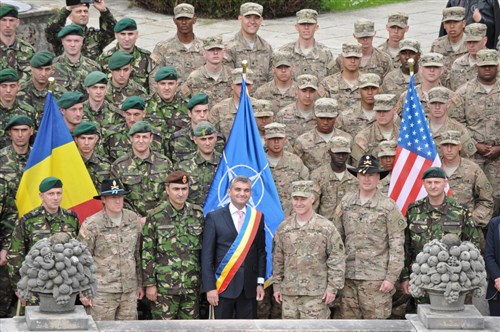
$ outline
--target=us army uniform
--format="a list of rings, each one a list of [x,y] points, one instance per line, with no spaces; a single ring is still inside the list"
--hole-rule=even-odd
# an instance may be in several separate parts
[[[153,303],[152,314],[154,319],[195,319],[199,317],[198,310],[199,292],[201,284],[200,272],[201,268],[200,258],[201,250],[201,239],[203,228],[203,211],[200,206],[186,202],[181,210],[177,210],[168,198],[150,212],[143,230],[143,240],[142,259],[144,287],[156,286],[158,293],[157,301]],[[168,176],[167,183],[182,183]]]
[[[280,225],[275,235],[273,243],[273,286],[275,292],[280,292],[283,296],[283,319],[327,319],[329,315],[328,305],[322,300],[324,292],[335,294],[344,287],[345,260],[344,247],[340,234],[332,222],[319,214],[313,213],[312,218],[303,225],[298,222],[296,214],[287,217]],[[295,181],[293,185],[292,196],[309,197],[314,194],[312,181]],[[307,312],[303,312],[303,308],[307,308]]]
[[[400,29],[405,29],[408,25],[408,14],[401,12],[392,12],[388,17],[387,27],[392,27],[396,26]],[[399,55],[399,51],[392,55],[388,44],[388,39],[377,47],[377,48],[391,56],[394,69],[399,69],[401,66]]]
[[[380,161],[384,157],[391,157],[395,158],[396,155],[397,143],[395,140],[391,140],[387,141],[381,141],[379,144],[377,157]],[[387,176],[381,179],[377,187],[378,190],[385,195],[388,196],[392,172],[392,170],[387,169],[389,172]]]

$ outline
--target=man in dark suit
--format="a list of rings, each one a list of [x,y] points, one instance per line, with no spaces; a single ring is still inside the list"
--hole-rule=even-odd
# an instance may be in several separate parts
[[[256,300],[261,301],[264,297],[264,279],[266,268],[266,260],[264,222],[264,216],[258,211],[247,205],[251,195],[251,180],[244,176],[237,176],[231,182],[228,192],[231,201],[229,205],[209,213],[206,217],[203,239],[201,260],[203,291],[207,291],[207,300],[213,306],[216,319],[256,319]],[[242,260],[241,265],[236,264],[230,269],[232,260],[228,261],[226,254],[230,255],[237,243],[244,243],[242,234],[252,234],[249,239],[245,250],[239,255],[237,251],[233,254],[234,258],[238,257]],[[235,273],[231,279],[231,272],[224,278],[228,269]],[[224,271],[222,266],[227,266]]]
[[[487,271],[489,276],[488,285],[486,296],[489,303],[490,315],[493,316],[500,316],[500,216],[499,216],[492,219],[489,224],[486,242],[485,253],[484,257]]]

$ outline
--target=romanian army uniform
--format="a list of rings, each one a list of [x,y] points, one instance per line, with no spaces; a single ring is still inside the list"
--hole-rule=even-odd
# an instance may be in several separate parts
[[[16,151],[11,144],[0,150],[0,177],[4,179],[9,182],[9,186],[13,189],[14,196],[16,195],[18,187],[28,159],[30,151],[26,154],[20,156]]]
[[[84,121],[94,122],[98,125],[100,136],[103,137],[104,133],[114,125],[124,124],[125,122],[124,118],[121,111],[114,105],[108,101],[104,100],[102,106],[97,110],[92,110],[88,100],[83,102]]]
[[[328,64],[334,59],[330,49],[321,43],[316,41],[314,42],[314,46],[306,56],[300,47],[298,40],[284,45],[279,48],[280,52],[291,54],[292,58],[290,59],[294,66],[294,79],[303,74],[308,74],[316,76],[320,81],[328,75],[327,68]]]
[[[19,100],[28,105],[31,105],[36,111],[36,118],[35,120],[36,128],[38,128],[41,122],[47,94],[48,94],[48,87],[41,91],[36,89],[31,80],[25,81],[21,84],[21,89],[22,93],[18,94]],[[66,90],[63,86],[55,82],[52,91],[54,98],[57,99],[61,97],[61,96]]]
[[[90,58],[81,55],[79,61],[73,64],[64,54],[53,59],[53,64],[55,71],[54,77],[56,82],[61,86],[68,91],[85,91],[85,88],[83,84],[84,80],[89,73],[100,70],[99,64]]]
[[[193,134],[193,130],[189,124],[189,126],[174,133],[172,137],[168,142],[168,151],[167,156],[171,159],[174,164],[178,164],[184,160],[189,159],[188,155],[193,153],[198,149],[192,138]],[[217,137],[217,142],[215,148],[216,152],[222,153],[225,145],[225,137],[219,133]],[[164,148],[167,150],[167,147]]]
[[[120,108],[122,103],[124,102],[127,97],[134,96],[138,96],[144,99],[147,95],[147,92],[145,88],[135,81],[130,78],[128,82],[124,87],[120,88],[113,85],[111,79],[109,80],[108,85],[108,90],[105,99],[110,103],[114,105],[115,107]]]
[[[351,85],[342,78],[341,73],[337,73],[326,77],[320,82],[319,87],[319,95],[323,97],[332,98],[336,99],[340,107],[350,107],[360,102],[360,98],[358,86],[358,81],[355,85]]]
[[[19,100],[19,94],[11,108],[4,107],[0,102],[0,114],[2,115],[0,118],[0,148],[3,148],[12,144],[7,132],[4,129],[8,121],[15,115],[25,115],[31,118],[36,125],[35,119],[39,117],[38,116],[37,111],[30,105],[23,101]],[[35,125],[35,129],[39,127]]]
[[[16,70],[20,78],[21,78],[25,81],[29,79],[31,75],[30,68],[30,58],[34,55],[35,51],[32,45],[23,40],[17,37],[13,45],[8,46],[1,42],[0,43],[0,70],[8,67]]]
[[[147,101],[146,110],[146,120],[152,124],[162,133],[164,140],[169,140],[172,135],[177,131],[190,126],[190,119],[188,115],[187,101],[182,98],[180,94],[176,94],[171,102],[164,102],[157,93],[152,95],[150,99]]]
[[[98,154],[94,151],[89,159],[84,159],[84,163],[96,189],[102,184],[104,179],[109,178],[110,174],[110,170],[111,164],[106,158]]]
[[[286,92],[282,93],[276,86],[274,80],[260,86],[253,94],[254,99],[263,99],[271,101],[273,105],[272,109],[275,116],[279,110],[290,104],[295,102],[296,96],[297,83],[293,81],[291,85]]]

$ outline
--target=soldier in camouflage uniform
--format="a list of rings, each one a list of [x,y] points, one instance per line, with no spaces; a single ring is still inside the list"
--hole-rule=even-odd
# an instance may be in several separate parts
[[[408,62],[409,58],[414,60],[414,78],[415,84],[421,84],[420,80],[419,61],[421,54],[421,47],[419,41],[408,38],[400,42],[400,61],[401,65],[400,68],[391,70],[386,76],[383,81],[382,88],[383,93],[394,94],[398,96],[407,90],[407,87],[410,80],[410,67]]]
[[[487,39],[486,34],[487,28],[485,24],[479,23],[473,23],[465,27],[464,31],[465,35],[465,42],[467,46],[467,52],[454,61],[449,72],[448,83],[449,88],[454,91],[463,84],[477,77],[477,67],[473,64],[477,61],[476,56],[478,51],[486,47]]]
[[[355,104],[359,101],[358,87],[360,74],[359,67],[362,55],[361,49],[361,45],[356,43],[344,43],[342,46],[342,71],[326,77],[320,82],[318,94],[323,97],[332,98],[336,99],[342,108],[345,107],[349,107]]]
[[[41,201],[41,206],[34,209],[27,213],[18,220],[12,235],[8,251],[8,263],[12,286],[15,290],[17,283],[20,279],[20,275],[19,270],[25,257],[35,243],[52,235],[59,232],[65,232],[75,239],[78,235],[79,227],[80,226],[78,218],[75,212],[60,207],[63,192],[61,179],[53,177],[48,177],[41,181],[39,185],[39,189]],[[23,304],[24,300],[20,300]]]
[[[204,207],[206,197],[210,188],[214,176],[222,154],[215,150],[215,146],[217,142],[217,132],[214,126],[209,121],[201,121],[194,127],[192,138],[197,147],[196,151],[188,155],[175,167],[189,174],[190,182],[188,202]]]
[[[306,74],[316,76],[319,81],[330,74],[329,69],[329,65],[333,59],[332,51],[326,46],[316,40],[314,36],[319,27],[317,19],[318,14],[317,11],[310,9],[302,9],[296,13],[296,22],[295,27],[299,35],[297,41],[288,43],[279,48],[280,51],[288,53],[292,55],[290,60],[294,65],[294,79],[298,80],[298,76]]]
[[[203,55],[206,61],[204,65],[194,70],[180,88],[181,96],[189,97],[199,93],[206,93],[209,97],[212,106],[213,105],[231,95],[231,67],[223,64],[223,44],[221,35],[213,37],[208,37],[204,42],[204,48]]]
[[[314,128],[316,124],[316,121],[314,113],[314,102],[317,98],[318,82],[316,76],[304,74],[297,77],[297,87],[295,91],[296,97],[296,101],[283,108],[276,114],[275,121],[286,125],[286,136],[291,146],[295,144],[295,139],[303,133]]]
[[[406,223],[404,218],[394,201],[378,191],[377,186],[380,180],[384,178],[388,172],[379,168],[378,160],[370,155],[363,155],[356,169],[348,168],[350,173],[357,176],[359,183],[359,190],[345,195],[337,206],[333,220],[344,241],[346,253],[346,270],[341,309],[341,315],[343,319],[387,319],[391,316],[392,296],[395,291],[394,286],[404,265],[404,231]]]
[[[339,232],[330,220],[314,212],[313,205],[315,198],[313,187],[313,181],[297,181],[292,183],[292,202],[295,213],[284,220],[280,225],[275,235],[273,243],[273,277],[274,297],[278,303],[283,302],[282,319],[326,319],[330,317],[329,306],[335,299],[337,294],[344,286],[345,263],[345,255],[344,246]]]
[[[177,91],[179,75],[176,69],[170,66],[166,66],[159,69],[154,77],[156,84],[156,92],[147,100],[146,111],[146,118],[150,123],[154,124],[164,137],[167,142],[175,132],[189,126],[189,120],[187,104],[188,100],[184,99]]]
[[[380,181],[378,188],[380,192],[388,196],[388,194],[392,172],[396,155],[397,143],[395,140],[391,140],[387,141],[382,141],[379,143],[377,156],[380,161],[381,167],[385,170],[389,171],[388,175]]]
[[[15,69],[20,77],[24,80],[28,80],[30,75],[29,68],[29,62],[36,50],[28,43],[18,37],[16,30],[20,23],[18,16],[18,11],[16,7],[4,4],[0,8],[0,70],[9,67]]]
[[[424,245],[434,239],[440,239],[446,234],[455,234],[460,237],[461,241],[470,241],[479,247],[479,237],[477,228],[469,210],[455,199],[446,195],[445,188],[447,181],[445,172],[441,169],[437,167],[432,167],[423,172],[424,187],[427,192],[427,196],[410,204],[407,209],[406,216],[408,226],[405,231],[405,267],[401,274],[402,286],[404,291],[409,294],[408,290],[411,268],[411,266],[419,252],[421,252]],[[424,303],[425,299],[420,298],[418,303]]]
[[[142,299],[144,292],[142,286],[142,277],[140,252],[142,227],[139,216],[134,212],[124,208],[124,201],[129,192],[125,190],[118,179],[106,179],[101,186],[100,195],[93,198],[102,200],[103,209],[86,219],[81,226],[78,240],[85,244],[93,257],[96,268],[97,291],[93,299],[79,296],[83,305],[89,307],[90,313],[95,321],[108,320],[137,320],[137,299]]]
[[[62,115],[64,121],[70,132],[73,132],[76,128],[83,120],[83,105],[84,97],[83,93],[76,91],[67,91],[62,94],[60,98],[56,101]]]
[[[345,170],[347,165],[351,151],[350,147],[351,143],[348,139],[342,136],[334,136],[331,141],[328,152],[329,158],[329,164],[325,164],[311,171],[311,180],[314,182],[317,198],[314,203],[314,207],[316,212],[329,220],[333,219],[336,207],[342,198],[348,193],[356,191],[358,187],[358,179]]]
[[[128,52],[132,55],[133,59],[131,63],[132,69],[132,73],[130,79],[142,86],[149,92],[149,75],[152,69],[152,61],[150,57],[151,52],[135,45],[139,34],[136,21],[130,18],[123,18],[115,25],[114,30],[117,41],[116,45],[100,55],[98,60],[104,73],[108,71],[108,63],[109,59],[116,51],[120,50]]]
[[[465,9],[462,7],[451,7],[443,9],[442,15],[442,21],[447,34],[433,41],[431,48],[431,52],[439,53],[444,56],[444,66],[447,71],[450,70],[452,65],[455,60],[467,52],[467,47],[464,36],[464,29],[466,25],[465,16]]]
[[[405,39],[405,33],[409,31],[408,18],[408,14],[403,12],[391,12],[388,17],[388,21],[386,25],[386,29],[388,33],[388,37],[386,41],[378,46],[378,49],[383,51],[391,56],[393,64],[393,69],[398,69],[401,65],[399,58],[399,52],[400,42]]]
[[[200,260],[203,225],[203,211],[200,206],[187,202],[190,186],[189,182],[190,178],[184,171],[175,171],[166,178],[166,199],[160,202],[157,207],[149,211],[149,216],[143,230],[142,260],[143,270],[143,283],[146,288],[146,297],[153,302],[152,313],[154,319],[199,319],[198,311],[199,293],[201,282],[200,276],[201,268]]]
[[[193,31],[193,26],[196,22],[195,9],[192,5],[185,3],[181,3],[174,7],[174,14],[173,21],[176,26],[177,31],[176,35],[166,41],[162,41],[157,44],[152,52],[151,57],[154,63],[154,68],[150,76],[150,88],[151,92],[156,91],[156,83],[154,79],[157,70],[162,67],[167,66],[173,67],[177,70],[180,83],[185,81],[191,73],[191,72],[200,67],[206,62],[203,56],[203,40],[197,37]]]
[[[240,7],[240,14],[238,18],[241,27],[240,31],[235,34],[233,38],[226,43],[224,59],[226,64],[233,68],[240,68],[243,60],[246,60],[249,68],[253,71],[253,80],[256,87],[260,87],[272,80],[272,47],[268,42],[258,35],[258,31],[263,21],[263,8],[260,4],[249,2],[245,2]]]
[[[76,145],[94,185],[97,189],[103,183],[104,179],[109,178],[111,162],[94,150],[100,138],[96,124],[91,122],[81,122],[72,133]]]
[[[78,25],[71,24],[63,28],[57,35],[63,45],[64,51],[61,55],[57,56],[53,61],[55,72],[54,77],[57,83],[65,89],[69,91],[84,91],[83,81],[90,72],[100,70],[99,64],[95,61],[82,55],[81,51],[84,39],[84,30]]]
[[[312,171],[321,166],[330,163],[327,157],[333,137],[338,136],[344,137],[351,142],[353,137],[349,134],[335,127],[335,121],[339,114],[339,108],[335,99],[329,98],[321,98],[315,101],[314,111],[316,122],[316,127],[306,132],[297,138],[293,147],[294,153],[300,157],[308,169]]]
[[[54,48],[56,55],[63,54],[63,47],[59,38],[56,37],[65,25],[68,18],[72,23],[80,26],[84,31],[84,42],[82,50],[83,56],[93,59],[97,59],[102,53],[105,47],[114,40],[114,34],[113,30],[116,23],[115,19],[107,7],[104,0],[96,1],[92,5],[100,12],[99,23],[100,29],[96,29],[92,27],[87,27],[89,20],[89,4],[79,0],[66,0],[66,7],[62,7],[49,21],[45,29],[45,33],[47,40]]]
[[[293,79],[294,67],[292,61],[292,55],[278,50],[273,52],[272,59],[272,71],[274,76],[273,80],[260,86],[253,95],[256,99],[265,99],[271,101],[273,106],[272,109],[275,116],[279,110],[295,101],[297,84]]]
[[[4,129],[7,121],[17,114],[22,114],[31,118],[34,123],[37,116],[34,108],[30,105],[20,100],[18,93],[20,88],[19,77],[16,71],[10,68],[7,68],[0,71],[0,113],[2,116],[0,119],[0,149],[9,145],[10,145],[10,140]]]
[[[265,126],[271,123],[273,120],[274,115],[272,109],[272,102],[268,100],[262,99],[252,99],[251,101],[253,112],[254,118],[256,122],[258,129],[261,142],[266,150],[265,142],[266,144],[265,137]]]
[[[119,50],[115,52],[109,59],[108,64],[108,70],[109,68],[111,78],[108,82],[108,89],[106,95],[106,100],[111,103],[116,107],[119,108],[126,98],[132,96],[138,96],[143,98],[147,98],[147,90],[141,85],[130,78],[133,71],[132,64],[134,60],[133,56],[128,52]]]
[[[172,170],[173,164],[167,157],[151,148],[154,128],[148,123],[144,121],[139,121],[132,126],[128,133],[130,139],[131,145],[127,153],[113,162],[111,166],[111,173],[113,176],[121,179],[125,187],[131,193],[126,198],[126,207],[134,211],[142,217],[144,222],[148,210],[154,208],[164,195],[164,189],[163,185],[166,177],[166,174]]]
[[[399,125],[395,121],[395,107],[397,100],[396,95],[390,94],[379,94],[374,97],[375,122],[362,130],[354,137],[352,152],[351,156],[354,163],[358,162],[363,154],[378,154],[378,146],[381,141],[388,140],[397,140],[399,133]]]

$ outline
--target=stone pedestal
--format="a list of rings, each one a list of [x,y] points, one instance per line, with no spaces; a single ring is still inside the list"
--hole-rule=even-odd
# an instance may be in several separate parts
[[[87,315],[83,306],[76,306],[74,312],[64,313],[56,313],[58,314],[40,312],[39,306],[27,306],[25,311],[26,325],[30,331],[53,331],[76,330],[89,330],[89,326],[91,326],[93,321],[90,315]],[[92,322],[88,321],[92,320]]]
[[[484,330],[485,328],[484,318],[478,310],[472,305],[466,305],[463,311],[452,312],[432,310],[430,305],[424,305],[418,305],[417,316],[420,321],[427,329],[450,330]]]

